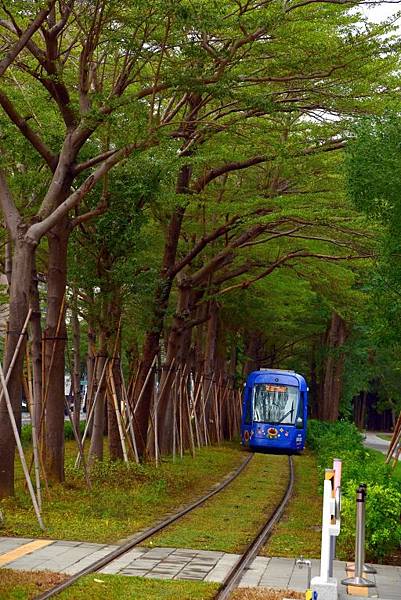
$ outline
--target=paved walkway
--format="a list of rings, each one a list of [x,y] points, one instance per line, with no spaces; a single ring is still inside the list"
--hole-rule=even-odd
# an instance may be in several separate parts
[[[363,443],[366,447],[377,450],[381,452],[386,455],[391,441],[384,440],[377,435],[376,433],[372,432],[366,432],[366,436]],[[401,454],[399,459],[401,462]],[[401,600],[401,593],[400,598]]]
[[[237,554],[176,548],[150,548],[136,547],[111,563],[100,572],[104,573],[141,576],[160,579],[183,579],[222,582],[239,557]],[[72,541],[35,540],[24,538],[0,538],[0,567],[22,570],[47,570],[72,575],[114,550],[118,546]],[[307,570],[296,568],[294,559],[280,558],[257,557],[242,578],[241,587],[264,587],[288,589],[304,591],[306,587]],[[378,574],[374,576],[377,585],[370,593],[383,600],[401,600],[401,567],[377,566]],[[345,562],[334,561],[334,576],[340,581],[345,575]],[[319,560],[312,560],[312,576],[319,573]],[[345,587],[341,586],[340,592],[347,598]]]

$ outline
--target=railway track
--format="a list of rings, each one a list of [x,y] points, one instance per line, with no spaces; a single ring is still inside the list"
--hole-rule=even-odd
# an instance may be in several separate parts
[[[230,483],[236,479],[253,458],[251,453],[231,475],[209,492],[196,501],[163,520],[154,526],[147,529],[132,539],[122,544],[118,548],[80,571],[66,580],[35,598],[35,600],[45,600],[55,596],[75,583],[82,577],[100,570],[136,546],[164,529],[203,504],[208,500],[226,488]],[[218,593],[215,600],[227,600],[232,592],[238,585],[245,570],[251,563],[268,538],[274,526],[280,519],[292,492],[294,480],[293,458],[289,456],[289,481],[285,492],[274,513],[260,529],[244,553],[232,568],[223,582],[222,587]]]
[[[280,502],[272,516],[268,520],[260,529],[253,540],[249,545],[247,549],[230,571],[223,583],[222,587],[215,598],[215,600],[228,600],[232,592],[238,585],[245,570],[252,562],[270,535],[275,524],[279,521],[288,502],[292,494],[294,479],[294,470],[292,456],[289,456],[289,479],[287,488]]]
[[[136,546],[159,532],[205,503],[208,500],[223,490],[233,481],[237,478],[252,459],[254,455],[250,454],[233,473],[210,491],[194,502],[164,519],[155,525],[147,529],[121,545],[116,549],[83,569],[66,580],[35,598],[35,600],[45,600],[55,596],[72,585],[82,577],[95,572],[103,568]]]

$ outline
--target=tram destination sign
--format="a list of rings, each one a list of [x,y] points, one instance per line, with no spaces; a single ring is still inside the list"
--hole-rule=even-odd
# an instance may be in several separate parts
[[[268,392],[275,392],[284,393],[288,391],[288,387],[286,386],[274,385],[270,385],[270,384],[265,386],[265,391]]]

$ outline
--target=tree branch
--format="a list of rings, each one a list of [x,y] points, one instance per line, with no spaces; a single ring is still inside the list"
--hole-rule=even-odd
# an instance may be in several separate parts
[[[23,49],[34,34],[40,27],[45,20],[53,6],[55,5],[55,0],[49,0],[48,6],[40,11],[34,20],[24,32],[20,35],[18,40],[0,63],[0,77],[4,74],[6,70]]]
[[[275,155],[260,155],[241,161],[234,161],[209,170],[194,183],[193,189],[195,193],[200,193],[211,181],[224,174],[232,171],[241,170],[269,161],[273,161],[278,157]],[[295,153],[289,156],[294,158],[316,154],[323,152],[328,152],[343,149],[346,145],[344,140],[333,140],[325,145],[317,146],[313,146],[305,149],[300,152]]]
[[[79,204],[80,200],[86,196],[93,188],[101,178],[109,172],[111,168],[129,156],[138,148],[138,144],[129,144],[115,153],[101,164],[92,174],[88,176],[78,189],[73,192],[66,200],[59,205],[49,215],[45,217],[39,222],[31,225],[26,236],[36,243],[54,226],[75,206]]]
[[[19,212],[12,198],[11,192],[10,192],[5,175],[2,169],[0,169],[0,205],[3,213],[7,228],[9,231],[12,239],[15,240],[17,236],[18,226],[21,219]]]
[[[222,295],[237,289],[246,289],[256,282],[271,274],[274,270],[291,260],[301,258],[316,258],[320,260],[334,261],[351,260],[374,258],[374,254],[372,254],[341,256],[327,255],[309,252],[300,250],[298,251],[292,252],[282,257],[273,263],[265,270],[255,277],[231,286],[217,292],[213,295]]]

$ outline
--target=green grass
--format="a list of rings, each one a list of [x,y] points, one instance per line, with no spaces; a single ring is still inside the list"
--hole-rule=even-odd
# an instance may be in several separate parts
[[[241,463],[245,456],[237,444],[233,443],[220,446],[203,448],[197,451],[195,459],[187,455],[173,463],[171,458],[166,458],[158,469],[153,465],[132,465],[128,468],[124,463],[98,463],[93,474],[93,490],[88,490],[81,471],[77,472],[73,467],[76,450],[74,442],[66,442],[66,482],[49,488],[49,494],[44,493],[43,519],[47,528],[44,534],[38,527],[29,496],[25,490],[20,469],[14,498],[0,501],[0,506],[5,518],[4,526],[0,528],[0,535],[7,536],[42,537],[109,543],[128,536],[159,519],[166,513],[198,497]]]
[[[61,600],[98,600],[103,597],[110,600],[213,600],[220,584],[191,581],[163,580],[126,576],[97,574],[84,577],[72,587],[57,596]]]
[[[381,465],[385,463],[386,456],[381,452],[377,450],[372,449],[368,449],[367,451],[371,458],[371,462]],[[401,461],[398,461],[395,467],[392,471],[392,477],[397,480],[401,483]],[[391,466],[393,461],[391,461],[390,464]]]
[[[74,585],[57,596],[61,600],[98,600],[103,597],[109,600],[172,600],[211,600],[217,592],[219,585],[214,583],[207,583],[191,581],[171,581],[123,576],[94,574],[86,576]],[[0,600],[31,600],[58,583],[64,580],[65,576],[41,572],[29,572],[0,569]]]
[[[322,497],[319,491],[318,472],[316,458],[311,452],[305,451],[303,455],[294,457],[295,479],[293,495],[280,522],[276,527],[273,535],[260,554],[272,556],[303,556],[307,558],[316,558],[320,556],[322,506]]]
[[[204,505],[183,519],[176,525],[171,526],[163,533],[152,538],[148,544],[153,546],[182,547],[205,550],[212,550],[230,552],[241,552],[251,540],[256,531],[272,512],[281,499],[286,487],[288,476],[288,457],[282,456],[256,454],[239,478],[232,483],[228,488],[209,501]]]

